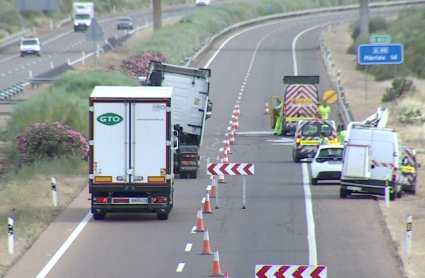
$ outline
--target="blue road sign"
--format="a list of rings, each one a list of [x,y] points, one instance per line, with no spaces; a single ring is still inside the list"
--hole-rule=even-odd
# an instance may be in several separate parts
[[[358,46],[358,50],[357,55],[359,65],[372,65],[393,64],[399,64],[403,63],[403,45],[399,44],[364,44]]]

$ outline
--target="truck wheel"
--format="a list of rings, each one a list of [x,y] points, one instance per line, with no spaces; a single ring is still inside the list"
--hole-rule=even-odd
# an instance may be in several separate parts
[[[317,179],[315,178],[311,178],[311,184],[313,185],[317,185],[318,183]]]
[[[168,215],[170,214],[166,213],[157,213],[157,219],[160,220],[168,220]]]
[[[94,220],[104,220],[106,216],[106,213],[102,213],[97,212],[93,213],[93,216]]]
[[[189,172],[185,172],[181,171],[180,174],[180,179],[185,179],[189,178]]]
[[[340,198],[346,198],[348,194],[347,190],[343,188],[340,188]]]
[[[192,179],[197,179],[197,171],[195,172],[190,172],[189,174],[189,178]]]

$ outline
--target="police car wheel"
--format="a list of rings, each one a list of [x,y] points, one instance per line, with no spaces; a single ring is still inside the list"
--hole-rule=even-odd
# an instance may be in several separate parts
[[[167,213],[157,213],[157,219],[160,220],[168,220],[168,218],[169,214]]]
[[[313,185],[317,185],[318,184],[318,180],[314,178],[311,179],[311,184]]]
[[[340,188],[340,198],[346,198],[348,194],[347,190],[343,188]]]
[[[106,216],[106,213],[96,212],[92,214],[94,215],[93,216],[94,220],[104,220]]]

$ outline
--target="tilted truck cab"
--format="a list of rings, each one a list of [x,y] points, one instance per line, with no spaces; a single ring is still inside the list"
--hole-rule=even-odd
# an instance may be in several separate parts
[[[209,99],[209,91],[210,87],[209,78],[212,75],[210,69],[185,67],[151,61],[149,73],[145,82],[145,86],[164,86],[173,88],[173,125],[175,133],[179,140],[179,145],[174,162],[174,173],[180,175],[180,178],[197,178],[197,173],[199,166],[199,149],[201,145],[205,126],[205,120],[211,117],[212,107],[212,103]]]
[[[159,220],[166,220],[174,202],[173,198],[174,184],[173,164],[174,154],[179,142],[173,135],[172,116],[171,110],[173,97],[172,93],[173,89],[169,87],[158,87],[96,86],[89,99],[89,191],[91,195],[91,210],[95,220],[103,220],[108,212],[121,212],[156,213]]]

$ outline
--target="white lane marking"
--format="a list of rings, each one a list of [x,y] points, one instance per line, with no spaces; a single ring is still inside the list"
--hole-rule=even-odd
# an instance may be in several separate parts
[[[190,252],[192,248],[193,244],[192,243],[188,243],[185,248],[185,252]]]
[[[185,264],[186,263],[179,263],[178,268],[177,266],[176,272],[182,272],[184,268]]]
[[[207,191],[211,191],[212,185],[208,185],[206,189]]]
[[[206,203],[205,202],[205,197],[203,197],[202,200],[202,204]]]
[[[315,234],[315,225],[313,212],[312,199],[310,185],[309,175],[308,171],[308,167],[306,163],[302,163],[303,185],[305,200],[306,214],[308,234],[307,235],[309,251],[309,265],[317,265],[317,248]],[[292,43],[292,47],[293,65],[294,75],[298,75],[298,68],[296,54],[296,44],[299,37],[308,32],[323,26],[328,25],[326,24],[317,25],[310,28],[306,29],[298,34],[294,39]]]
[[[92,213],[90,211],[84,218],[65,242],[54,255],[47,264],[36,277],[37,278],[44,278],[51,270],[73,242],[81,232],[83,229],[87,224],[92,217]]]
[[[254,131],[240,132],[238,131],[236,135],[254,135],[252,136],[259,135],[272,135],[275,133],[272,131]]]
[[[193,226],[191,232],[192,233],[196,233],[196,226]]]

